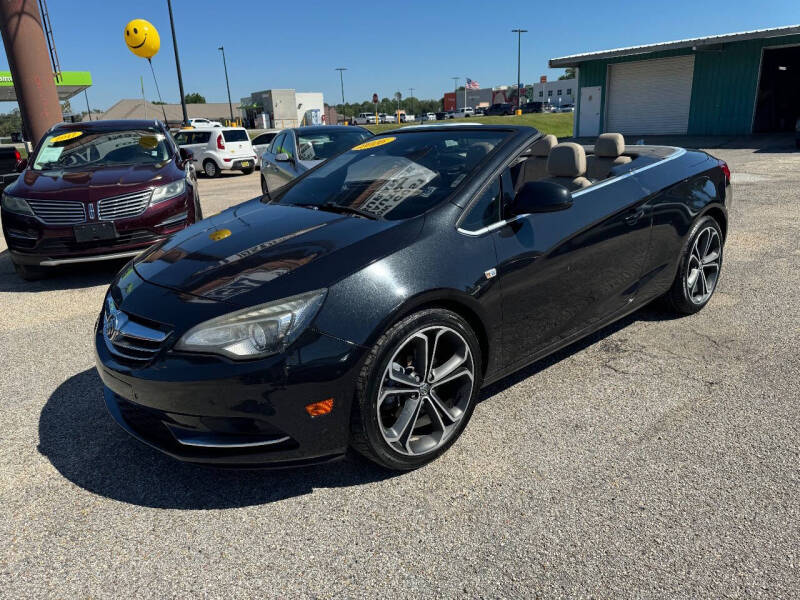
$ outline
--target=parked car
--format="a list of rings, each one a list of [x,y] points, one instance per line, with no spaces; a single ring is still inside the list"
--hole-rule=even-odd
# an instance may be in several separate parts
[[[536,101],[532,101],[522,104],[520,108],[523,114],[536,113],[543,113],[543,103]]]
[[[271,129],[263,132],[251,140],[252,145],[256,155],[256,165],[259,169],[261,165],[261,156],[267,149],[272,141],[280,131],[279,129]]]
[[[245,174],[251,174],[256,168],[256,154],[246,130],[240,127],[207,128],[179,131],[174,137],[179,146],[192,152],[194,165],[209,178],[218,177],[222,171],[238,170]]]
[[[560,106],[556,106],[553,110],[553,112],[559,113],[574,112],[574,105],[570,104],[565,104]]]
[[[357,125],[376,124],[377,122],[375,113],[368,113],[360,113],[354,120],[355,124]]]
[[[391,114],[383,113],[379,113],[379,122],[382,123],[396,123],[397,119],[395,115]]]
[[[373,136],[371,132],[361,127],[337,126],[309,126],[283,130],[278,134],[263,154],[261,160],[261,188],[263,194],[270,195],[294,179],[320,163],[356,145]]]
[[[511,103],[496,103],[491,105],[487,110],[486,108],[485,114],[489,116],[497,116],[514,115],[515,105]]]
[[[0,193],[7,186],[14,182],[18,177],[21,165],[21,155],[18,149],[14,146],[0,146]]]
[[[475,116],[484,115],[486,110],[486,107],[482,107],[478,106],[480,107],[475,107],[474,112]]]
[[[195,128],[210,127],[222,127],[221,123],[217,121],[213,121],[205,118],[189,118],[189,125]]]
[[[416,120],[416,116],[412,114],[402,113],[400,113],[400,122],[404,123],[409,122],[413,122]]]
[[[288,466],[330,460],[352,448],[386,468],[404,470],[420,467],[448,450],[466,427],[483,387],[608,325],[663,295],[676,314],[698,313],[712,298],[722,265],[730,193],[728,165],[705,153],[661,146],[625,146],[620,136],[595,145],[596,158],[607,162],[609,173],[593,182],[584,177],[587,147],[565,142],[550,150],[558,169],[544,178],[529,178],[528,160],[541,160],[529,152],[541,136],[534,128],[454,125],[404,128],[355,147],[286,186],[280,194],[237,205],[214,217],[214,228],[193,227],[142,256],[115,278],[105,297],[94,335],[97,366],[110,414],[129,434],[178,459],[199,463]],[[620,148],[627,164],[615,172],[613,165]]]
[[[436,113],[430,112],[422,115],[421,120],[424,121],[436,121],[437,117]]]
[[[439,111],[435,113],[436,120],[443,120],[447,118],[447,113],[443,111]]]
[[[194,170],[190,163],[191,152],[177,148],[163,123],[147,120],[120,120],[56,125],[46,133],[30,157],[21,161],[23,170],[16,182],[8,186],[2,194],[1,210],[3,231],[16,272],[24,279],[34,279],[45,275],[48,266],[131,257],[202,218]]]
[[[453,111],[453,116],[450,118],[466,118],[470,117],[474,115],[474,109],[471,107],[464,107]]]

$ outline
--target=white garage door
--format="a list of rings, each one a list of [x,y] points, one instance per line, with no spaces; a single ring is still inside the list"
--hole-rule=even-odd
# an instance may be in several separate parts
[[[606,131],[628,134],[687,134],[693,75],[694,55],[678,57],[611,64],[609,70]]]

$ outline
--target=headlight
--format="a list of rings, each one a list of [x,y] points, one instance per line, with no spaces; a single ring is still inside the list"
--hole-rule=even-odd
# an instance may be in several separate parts
[[[166,201],[182,194],[185,192],[185,178],[154,188],[151,197],[151,205],[160,203]]]
[[[2,208],[11,212],[31,216],[35,216],[32,210],[28,204],[24,199],[13,196],[3,192],[0,202],[2,204]]]
[[[281,352],[300,334],[311,321],[321,306],[327,290],[316,290],[224,315],[197,325],[182,336],[175,346],[175,350],[221,354],[236,359],[247,359],[262,357]]]

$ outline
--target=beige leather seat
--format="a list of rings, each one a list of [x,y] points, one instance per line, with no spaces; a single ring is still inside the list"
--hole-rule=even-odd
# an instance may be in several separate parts
[[[594,153],[587,158],[587,177],[593,180],[603,179],[608,177],[612,168],[618,165],[630,163],[632,159],[628,156],[623,156],[625,149],[625,142],[622,134],[616,133],[603,133],[597,139],[594,148]]]
[[[525,183],[542,179],[547,177],[547,163],[550,152],[558,143],[557,138],[553,135],[549,134],[538,140],[533,144],[528,152],[529,157],[522,163],[520,172],[517,179],[517,189],[521,188]]]
[[[586,159],[585,152],[582,146],[571,142],[557,144],[550,152],[547,165],[548,177],[544,180],[565,186],[572,191],[588,187],[592,183],[585,177],[586,169]]]

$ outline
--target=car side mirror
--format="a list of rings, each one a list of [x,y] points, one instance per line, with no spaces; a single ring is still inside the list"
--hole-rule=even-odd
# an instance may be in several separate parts
[[[283,152],[281,153],[280,153],[275,156],[275,160],[278,162],[293,162],[293,160],[289,155],[288,153]]]
[[[16,172],[20,173],[26,169],[28,165],[28,159],[27,157],[25,158],[21,158],[17,163],[15,167]]]
[[[571,192],[565,187],[556,183],[544,181],[535,181],[524,184],[515,197],[510,208],[511,216],[515,216],[534,213],[553,212],[567,209],[571,207],[573,202]]]
[[[194,157],[193,153],[191,150],[181,147],[179,149],[179,154],[182,161],[185,162],[191,161]]]

